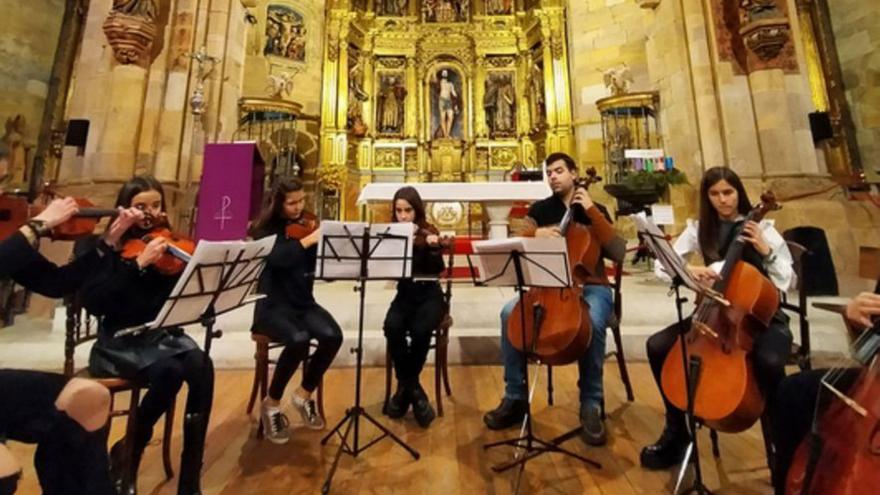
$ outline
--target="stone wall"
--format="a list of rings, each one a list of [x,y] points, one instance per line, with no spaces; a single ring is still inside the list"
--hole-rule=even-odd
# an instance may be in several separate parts
[[[64,0],[34,0],[26,2],[17,2],[14,8],[5,8],[0,19],[0,100],[0,124],[5,124],[8,119],[20,114],[24,117],[26,124],[24,141],[28,147],[34,146],[40,126],[64,10]],[[4,134],[4,129],[0,129],[0,135]]]
[[[880,3],[875,0],[827,0],[846,92],[856,129],[856,136],[862,160],[865,168],[880,169],[880,21]]]

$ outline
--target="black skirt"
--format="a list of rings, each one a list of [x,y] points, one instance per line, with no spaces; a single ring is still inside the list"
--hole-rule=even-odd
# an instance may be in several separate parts
[[[156,362],[198,348],[197,343],[179,328],[165,330],[149,331],[135,335],[128,335],[120,337],[114,337],[107,332],[100,332],[99,336],[90,353],[89,370],[93,377],[116,377],[128,379],[135,379],[142,370]]]

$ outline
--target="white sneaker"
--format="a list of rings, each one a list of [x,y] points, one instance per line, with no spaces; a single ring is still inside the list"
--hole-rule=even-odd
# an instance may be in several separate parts
[[[289,422],[287,416],[283,413],[279,407],[270,407],[262,404],[261,409],[261,421],[265,438],[271,442],[277,444],[284,444],[288,442],[290,437]]]
[[[292,405],[300,414],[306,426],[311,429],[317,430],[321,430],[325,428],[325,421],[317,411],[316,404],[313,399],[301,399],[294,394],[292,397]]]

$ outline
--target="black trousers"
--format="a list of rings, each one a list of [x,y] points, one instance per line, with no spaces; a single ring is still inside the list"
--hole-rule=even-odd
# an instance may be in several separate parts
[[[785,495],[785,483],[795,452],[811,430],[816,411],[822,412],[833,397],[830,392],[819,395],[821,380],[828,370],[810,370],[786,377],[780,384],[776,392],[771,413],[771,425],[774,435],[776,450],[776,463],[773,482],[776,494]],[[843,370],[838,381],[835,382],[837,388],[845,392],[859,375],[860,368]]]
[[[206,419],[210,414],[212,404],[214,384],[214,373],[212,360],[199,348],[169,357],[162,358],[142,370],[137,377],[139,382],[149,387],[139,406],[135,434],[135,448],[141,450],[145,447],[152,435],[154,425],[175,399],[184,382],[188,387],[186,414],[202,414]]]
[[[308,360],[303,372],[302,387],[310,392],[317,388],[323,376],[331,364],[341,346],[343,338],[341,329],[330,313],[320,306],[316,304],[306,309],[298,309],[277,305],[268,306],[262,309],[254,325],[253,330],[285,345],[284,349],[279,357],[268,392],[269,397],[275,400],[280,400],[288,383],[301,362]],[[313,338],[317,341],[317,349],[309,358],[310,342]]]
[[[59,374],[30,371],[1,369],[0,376],[0,441],[4,437],[11,440],[37,444],[34,462],[43,493],[47,495],[108,495],[114,492],[109,476],[105,431],[88,432],[77,422],[55,407],[55,401],[69,379]]]
[[[387,341],[388,350],[392,359],[398,381],[417,379],[425,364],[433,331],[439,326],[446,310],[441,289],[436,282],[422,282],[426,285],[411,291],[398,291],[388,310],[384,323],[384,331]]]
[[[785,377],[785,366],[791,350],[792,336],[788,326],[788,318],[783,312],[777,312],[767,330],[756,336],[752,353],[752,359],[758,384],[764,394],[767,404],[772,404],[772,397],[778,385]],[[672,405],[662,393],[661,378],[662,368],[666,357],[673,345],[678,345],[677,336],[683,332],[676,323],[649,337],[647,344],[647,353],[652,373],[663,398],[666,411],[666,426],[682,433],[685,429],[685,413]],[[684,319],[685,331],[690,328],[691,318]]]

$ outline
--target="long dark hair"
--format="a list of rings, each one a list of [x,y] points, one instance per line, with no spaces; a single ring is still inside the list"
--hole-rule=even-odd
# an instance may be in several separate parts
[[[252,237],[260,237],[268,235],[283,227],[285,220],[283,216],[283,207],[288,193],[303,190],[303,185],[301,181],[295,178],[282,177],[277,181],[273,187],[268,201],[262,210],[258,218],[251,226],[250,233]]]
[[[154,177],[149,175],[141,175],[131,179],[122,186],[118,193],[115,205],[117,207],[129,208],[134,197],[141,193],[153,190],[157,191],[161,197],[161,207],[163,213],[167,213],[166,202],[163,185]]]
[[[394,195],[391,203],[392,213],[392,222],[398,222],[395,210],[396,203],[398,199],[402,199],[408,202],[412,207],[415,213],[414,223],[421,228],[425,228],[428,226],[424,204],[417,190],[411,186],[404,186],[397,190]]]
[[[700,207],[698,237],[700,248],[706,265],[720,260],[719,249],[719,235],[721,220],[718,213],[711,203],[708,193],[710,188],[722,180],[726,181],[737,191],[738,199],[737,211],[742,215],[747,215],[751,209],[750,201],[740,178],[732,169],[725,167],[712,167],[704,172],[700,188]]]

